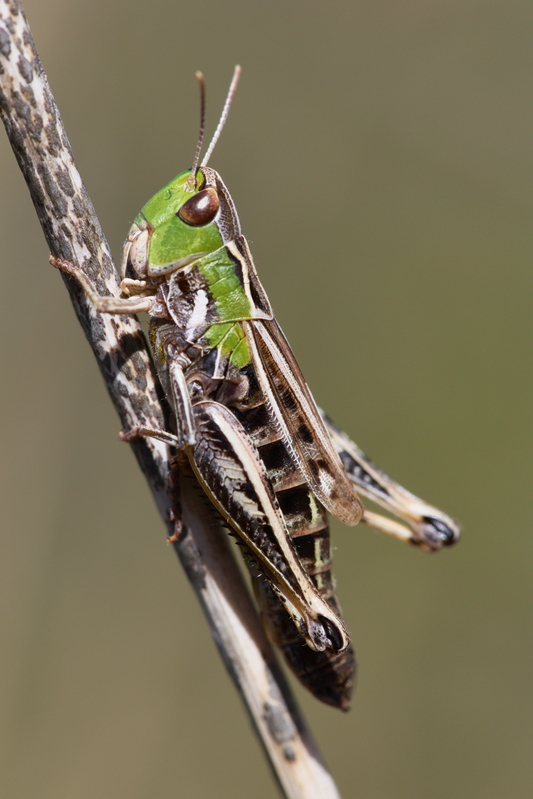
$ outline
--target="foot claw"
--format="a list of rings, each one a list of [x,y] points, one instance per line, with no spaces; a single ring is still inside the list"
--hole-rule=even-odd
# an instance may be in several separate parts
[[[180,517],[176,513],[174,509],[171,509],[169,515],[170,520],[173,522],[173,533],[167,539],[167,544],[174,543],[178,542],[182,537],[183,533],[183,525]]]
[[[119,440],[125,443],[128,443],[140,437],[138,425],[129,430],[123,431],[125,430],[119,432]]]
[[[174,531],[172,535],[167,537],[167,544],[175,543],[179,541],[182,537],[183,533],[183,526],[180,522],[176,522],[174,526]]]
[[[70,274],[76,274],[78,268],[73,264],[69,261],[50,255],[49,259],[49,263],[54,267],[62,271],[64,271]]]

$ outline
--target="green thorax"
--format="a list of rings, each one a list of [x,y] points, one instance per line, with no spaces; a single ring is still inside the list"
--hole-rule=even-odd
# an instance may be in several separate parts
[[[240,369],[247,365],[251,361],[251,357],[245,335],[241,324],[237,322],[233,323],[229,323],[212,325],[205,334],[205,338],[211,347],[215,347],[225,356],[226,356],[231,364]]]
[[[242,277],[243,273],[242,265],[229,254],[226,247],[222,246],[221,248],[199,259],[194,265],[205,281],[205,288],[209,293],[213,300],[215,308],[215,316],[210,319],[211,323],[217,324],[234,321],[249,320],[255,318],[254,309],[250,300],[245,291]]]
[[[242,326],[239,322],[254,319],[255,310],[244,288],[242,264],[231,255],[226,247],[221,248],[199,259],[191,268],[202,277],[202,292],[209,295],[209,318],[210,326],[204,334],[205,342],[211,347],[216,347],[223,355],[227,356],[232,364],[240,368],[250,362],[250,356]],[[200,310],[202,302],[197,302]]]

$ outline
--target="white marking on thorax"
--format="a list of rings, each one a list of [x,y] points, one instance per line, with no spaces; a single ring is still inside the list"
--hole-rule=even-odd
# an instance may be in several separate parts
[[[206,291],[202,289],[196,291],[193,309],[187,323],[187,328],[192,329],[205,324],[207,315],[207,311],[209,299]]]

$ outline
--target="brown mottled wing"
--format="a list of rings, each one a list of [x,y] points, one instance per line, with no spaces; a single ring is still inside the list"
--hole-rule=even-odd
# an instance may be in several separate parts
[[[311,490],[328,511],[348,525],[355,525],[361,519],[363,507],[335,449],[309,389],[287,341],[275,320],[249,322],[244,324],[258,374],[280,433],[295,466],[304,476]]]

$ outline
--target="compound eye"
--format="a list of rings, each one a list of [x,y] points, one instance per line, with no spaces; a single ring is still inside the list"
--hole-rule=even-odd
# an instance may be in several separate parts
[[[214,220],[219,208],[219,200],[217,192],[214,188],[207,188],[199,192],[189,199],[184,204],[177,213],[178,217],[187,224],[193,226],[204,226]]]

